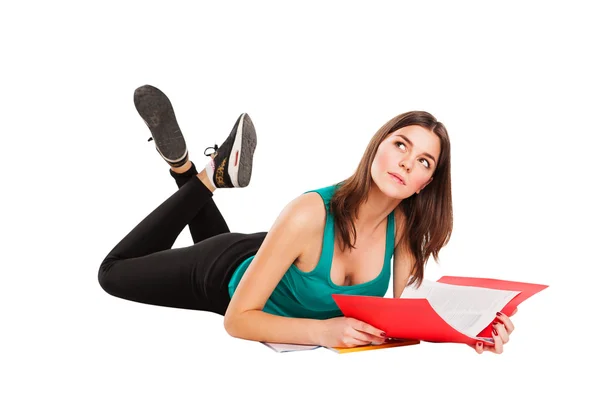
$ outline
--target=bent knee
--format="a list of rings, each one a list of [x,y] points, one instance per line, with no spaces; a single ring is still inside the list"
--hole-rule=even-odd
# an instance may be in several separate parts
[[[104,259],[98,271],[98,281],[103,290],[114,296],[117,288],[117,280],[114,273],[110,273],[115,263],[119,261],[116,259],[106,257],[108,258]]]

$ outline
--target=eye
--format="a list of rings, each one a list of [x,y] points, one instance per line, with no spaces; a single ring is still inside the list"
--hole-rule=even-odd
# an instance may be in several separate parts
[[[398,147],[404,150],[406,149],[406,145],[402,142],[397,142],[394,144],[398,145]],[[404,147],[401,147],[402,146]]]
[[[430,168],[430,164],[428,160],[424,158],[422,158],[421,161],[425,163],[423,165],[427,166],[426,167],[426,168]]]

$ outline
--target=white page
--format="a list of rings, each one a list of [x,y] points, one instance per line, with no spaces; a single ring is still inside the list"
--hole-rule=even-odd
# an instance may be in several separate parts
[[[521,291],[513,291],[454,285],[424,280],[420,288],[416,289],[412,286],[407,286],[400,298],[424,298],[428,300],[434,310],[453,328],[473,338],[486,327],[496,316],[496,312],[500,310],[514,298]]]
[[[275,351],[279,353],[288,352],[298,351],[313,350],[322,347],[317,345],[311,345],[289,344],[277,343],[265,342],[261,342],[265,345],[269,347]]]

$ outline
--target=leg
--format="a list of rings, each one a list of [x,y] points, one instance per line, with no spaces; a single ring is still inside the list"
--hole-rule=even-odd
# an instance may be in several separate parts
[[[191,235],[194,243],[198,243],[210,237],[230,232],[227,224],[211,197],[194,218],[188,224]],[[171,168],[170,173],[179,188],[185,185],[191,179],[197,179],[198,173],[194,164],[190,162],[191,165],[189,169],[180,173],[175,172],[176,169]]]
[[[171,102],[165,94],[157,88],[145,84],[134,91],[134,103],[138,112],[151,132],[157,151],[171,167],[171,173],[180,189],[190,179],[197,175],[212,190],[219,188],[244,187],[249,184],[252,172],[253,156],[256,145],[256,134],[253,123],[249,116],[245,113],[239,116],[226,140],[220,146],[214,145],[215,152],[211,155],[210,161],[199,175],[194,164],[190,161],[186,144],[174,112]],[[189,228],[194,243],[198,243],[207,238],[216,235],[229,232],[229,227],[211,198],[189,223]]]
[[[230,301],[228,284],[236,268],[244,259],[256,253],[267,233],[244,234],[240,233],[225,233],[208,239],[189,247],[167,250],[132,259],[106,259],[100,268],[99,281],[104,290],[114,296],[132,301],[154,305],[213,312],[224,316]]]
[[[163,306],[210,311],[224,315],[229,299],[227,286],[236,266],[248,256],[256,252],[265,235],[261,234],[226,233],[209,238],[193,246],[177,249],[170,248],[181,231],[211,199],[213,193],[198,179],[191,179],[136,226],[126,237],[122,239],[103,261],[98,272],[99,283],[106,292],[114,296],[143,303]]]
[[[160,205],[145,218],[112,249],[107,258],[124,259],[140,257],[165,250],[170,249],[183,229],[202,209],[211,200],[212,192],[197,178],[189,181]]]
[[[117,244],[101,264],[98,275],[99,283],[106,292],[115,296],[144,303],[174,307],[213,311],[223,313],[229,301],[227,285],[235,267],[248,256],[255,253],[264,237],[264,233],[254,234],[230,233],[225,221],[212,200],[212,192],[217,187],[244,187],[249,184],[256,138],[252,121],[245,113],[240,116],[231,133],[218,151],[216,144],[213,158],[201,173],[186,170],[192,167],[185,142],[178,125],[170,102],[164,93],[148,84],[137,89],[134,95],[135,106],[150,130],[158,152],[171,167],[173,176],[180,188],[141,222],[124,238]],[[170,249],[185,225],[189,225],[196,245],[179,249]]]

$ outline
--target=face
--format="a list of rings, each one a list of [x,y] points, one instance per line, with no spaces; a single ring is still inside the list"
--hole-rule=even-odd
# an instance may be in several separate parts
[[[439,159],[441,144],[436,134],[420,126],[410,125],[399,129],[391,133],[379,146],[372,165],[371,172],[372,178],[382,192],[393,198],[404,199],[424,189],[431,180]],[[398,175],[400,179],[393,176]]]

